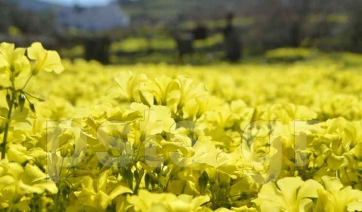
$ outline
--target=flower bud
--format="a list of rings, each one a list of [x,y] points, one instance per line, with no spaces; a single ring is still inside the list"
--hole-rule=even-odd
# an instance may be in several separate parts
[[[24,94],[20,94],[18,97],[18,100],[21,112],[23,110],[25,102],[25,98]]]
[[[205,194],[206,188],[207,188],[208,180],[208,176],[206,172],[203,172],[199,178],[199,184],[200,192],[201,194]]]
[[[145,185],[146,189],[149,189],[150,181],[150,177],[148,173],[146,173],[145,178]]]
[[[8,105],[9,109],[10,108],[11,100],[10,94],[7,94],[6,97],[6,101]]]

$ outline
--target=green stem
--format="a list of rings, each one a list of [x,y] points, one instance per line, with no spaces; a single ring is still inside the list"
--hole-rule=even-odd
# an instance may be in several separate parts
[[[12,205],[8,207],[7,212],[12,212],[13,210],[13,206]]]
[[[36,96],[22,90],[22,93],[26,95],[26,97],[30,97],[37,100],[41,102],[46,101],[44,99],[37,97]],[[29,99],[28,100],[29,102]]]
[[[9,130],[11,119],[11,117],[13,109],[17,91],[15,85],[15,80],[13,74],[10,78],[12,86],[10,87],[11,93],[11,98],[9,106],[9,110],[7,116],[6,124],[5,125],[3,141],[1,145],[1,159],[5,159],[6,151],[6,147]],[[33,73],[27,80],[24,86],[23,85],[23,90],[26,87],[33,75]],[[27,94],[28,95],[34,98],[39,99],[31,95]]]
[[[55,197],[54,204],[54,208],[52,208],[56,210],[54,211],[60,211],[58,210],[59,208],[59,202],[60,192],[60,188],[59,190]],[[57,184],[58,189],[59,188],[59,184]]]
[[[137,180],[136,178],[137,182],[136,180],[136,185],[134,189],[134,194],[138,194],[138,190],[140,186],[141,181],[144,175],[144,173],[142,170],[141,174]]]
[[[27,80],[22,89],[23,91],[25,89],[28,84],[30,80],[33,76],[33,74],[31,74],[29,78]]]
[[[6,148],[7,140],[10,124],[12,112],[14,104],[14,103],[16,96],[15,92],[13,91],[9,106],[9,110],[7,116],[6,124],[5,125],[3,141],[1,145],[2,152],[1,153],[1,159],[5,159],[6,152]]]

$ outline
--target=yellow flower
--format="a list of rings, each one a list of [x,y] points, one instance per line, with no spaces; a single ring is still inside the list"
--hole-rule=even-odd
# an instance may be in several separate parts
[[[131,107],[132,110],[137,111],[143,116],[143,120],[140,120],[139,125],[140,130],[144,132],[146,136],[147,135],[155,135],[159,133],[166,132],[170,132],[174,130],[176,126],[175,122],[173,118],[171,118],[171,113],[169,109],[167,107],[163,106],[155,106],[149,107],[141,103],[132,103],[130,107]]]
[[[14,44],[5,43],[1,43],[0,46],[0,74],[5,72],[12,73],[13,73],[13,76],[17,76],[20,72],[25,71],[29,71],[30,69],[30,65],[29,61],[25,55],[25,49],[23,48],[15,48]]]
[[[132,190],[122,184],[119,184],[114,176],[109,176],[108,171],[107,171],[100,174],[97,180],[95,182],[90,176],[86,176],[82,179],[81,186],[81,190],[73,193],[77,198],[75,202],[67,208],[67,212],[80,211],[105,211],[112,200],[119,196],[123,194],[128,194],[132,193]]]
[[[314,204],[312,199],[318,197],[317,190],[324,188],[319,183],[313,180],[309,180],[304,182],[298,177],[293,178],[291,177],[280,179],[277,183],[273,183],[273,182],[263,185],[258,195],[258,198],[254,201],[260,208],[262,212],[266,211],[271,212],[279,212],[283,211],[294,212],[311,212],[313,208]]]
[[[41,194],[47,191],[48,193],[52,194],[56,194],[58,191],[58,189],[54,182],[47,181],[47,175],[40,170],[37,166],[28,164],[23,168],[20,164],[6,161],[2,160],[0,163],[0,209],[15,205],[16,208],[23,207],[28,208],[27,202],[21,202],[19,203],[15,200],[21,200],[25,195],[34,193]]]
[[[119,85],[120,90],[116,92],[116,95],[119,94],[124,98],[131,102],[141,102],[140,92],[142,91],[144,86],[147,81],[148,80],[146,75],[142,74],[137,74],[135,75],[131,72],[121,72],[118,77],[115,78],[116,83]]]
[[[160,194],[156,193],[151,193],[146,190],[140,190],[139,195],[137,196],[128,196],[127,200],[134,206],[134,210],[142,212],[151,211],[157,211],[180,212],[193,212],[198,211],[201,205],[202,205],[211,199],[207,196],[199,196],[194,198],[189,195],[185,195],[185,194],[177,196],[171,193],[164,193]]]
[[[318,197],[317,206],[315,212],[326,212],[324,211],[333,212],[357,211],[362,211],[362,191],[353,189],[351,186],[343,187],[343,185],[338,178],[325,176],[322,179],[326,190],[322,189],[318,189]]]
[[[254,208],[250,208],[246,206],[245,206],[238,208],[234,208],[233,206],[232,210],[234,210],[236,212],[256,212],[258,211]]]
[[[35,75],[40,71],[44,71],[51,72],[53,71],[58,74],[62,72],[64,68],[61,62],[61,59],[59,55],[56,51],[52,51],[46,50],[43,47],[41,43],[36,42],[31,45],[32,46],[28,48],[28,57],[31,59],[36,61],[36,64],[33,70],[33,74]]]

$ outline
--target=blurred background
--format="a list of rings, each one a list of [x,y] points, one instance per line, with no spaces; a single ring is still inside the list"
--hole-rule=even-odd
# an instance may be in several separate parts
[[[186,64],[195,64],[216,63],[222,61],[238,62],[262,55],[269,55],[272,60],[276,55],[286,53],[294,56],[286,59],[295,60],[308,56],[314,51],[339,51],[362,52],[362,0],[204,0],[20,0],[0,0],[0,41],[12,42],[19,46],[26,46],[35,41],[40,41],[48,48],[58,50],[63,58],[84,58],[88,60],[96,60],[104,64],[161,63]]]

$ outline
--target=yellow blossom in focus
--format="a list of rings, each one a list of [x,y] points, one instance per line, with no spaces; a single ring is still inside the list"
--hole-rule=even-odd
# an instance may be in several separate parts
[[[36,64],[32,71],[35,76],[39,71],[44,71],[51,72],[53,71],[58,74],[62,72],[64,69],[63,64],[62,66],[61,60],[59,54],[55,51],[48,50],[44,49],[41,43],[36,42],[31,45],[32,46],[28,48],[28,57],[31,59],[36,61]]]

